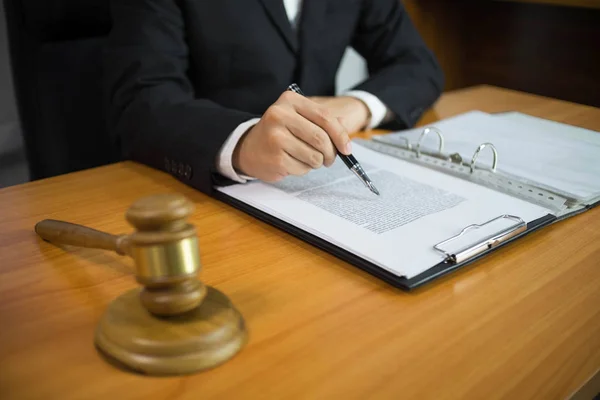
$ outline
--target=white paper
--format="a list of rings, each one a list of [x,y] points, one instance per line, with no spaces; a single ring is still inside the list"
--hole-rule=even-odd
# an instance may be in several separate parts
[[[598,197],[600,193],[600,133],[543,120],[516,113],[504,115],[492,115],[478,111],[473,111],[432,124],[442,132],[445,142],[444,149],[445,153],[459,153],[465,162],[470,162],[479,145],[486,142],[492,143],[498,152],[498,171],[521,177],[528,181],[536,183],[541,187],[585,201]],[[419,128],[391,134],[385,139],[405,143],[399,138],[406,137],[415,145],[423,128]],[[476,165],[489,169],[493,159],[491,150],[485,147],[478,157]],[[438,137],[431,132],[423,140],[422,147],[435,152],[438,148]]]
[[[470,182],[434,171],[372,151],[354,143],[353,152],[380,191],[382,196],[373,195],[337,158],[335,166],[312,171],[304,177],[289,177],[277,184],[269,184],[258,181],[221,188],[222,192],[330,242],[375,264],[399,276],[412,277],[432,267],[445,259],[442,254],[433,249],[434,245],[457,234],[468,225],[484,223],[500,215],[508,214],[518,216],[528,222],[549,214],[548,210],[477,185]]]
[[[535,135],[557,137],[571,141],[576,141],[583,145],[588,144],[594,146],[600,146],[600,132],[598,132],[583,128],[553,121],[535,117],[525,114],[517,112],[509,112],[502,114],[490,114],[495,118],[511,121],[520,124],[521,127],[528,132],[528,135]]]

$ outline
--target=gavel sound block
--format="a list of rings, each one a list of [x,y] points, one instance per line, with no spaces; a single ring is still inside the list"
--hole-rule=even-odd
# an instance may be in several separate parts
[[[108,307],[100,321],[95,334],[95,343],[98,349],[109,357],[136,371],[151,375],[171,375],[192,373],[219,365],[232,357],[241,350],[247,339],[247,332],[243,318],[225,294],[200,282],[197,278],[200,267],[200,260],[196,229],[185,220],[193,212],[193,204],[184,197],[172,194],[163,194],[141,199],[132,205],[126,213],[126,220],[137,229],[133,234],[116,236],[83,226],[55,220],[44,220],[35,225],[35,230],[40,237],[50,242],[92,248],[106,249],[133,258],[136,269],[136,279],[143,287],[134,289],[115,299]]]

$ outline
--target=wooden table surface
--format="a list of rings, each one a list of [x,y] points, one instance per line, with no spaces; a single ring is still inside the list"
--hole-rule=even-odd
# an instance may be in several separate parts
[[[297,398],[352,399],[356,398],[561,399],[570,396],[600,369],[600,207],[537,232],[461,271],[412,293],[402,292],[289,235],[183,185],[165,173],[127,162],[0,190],[0,399],[100,399]],[[98,320],[110,301],[135,285],[132,260],[105,251],[57,247],[39,240],[32,229],[37,221],[47,218],[63,219],[113,233],[126,233],[132,230],[123,217],[128,206],[140,197],[161,192],[179,192],[187,196],[198,206],[191,220],[198,227],[203,267],[200,279],[226,293],[244,315],[250,331],[250,341],[238,356],[216,369],[184,377],[150,378],[119,370],[100,358],[93,345],[93,336]],[[600,110],[485,86],[445,94],[423,123],[477,108],[487,112],[515,110],[600,131]]]

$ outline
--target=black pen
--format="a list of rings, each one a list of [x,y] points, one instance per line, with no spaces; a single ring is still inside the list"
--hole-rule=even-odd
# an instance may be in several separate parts
[[[357,160],[352,154],[346,155],[342,154],[336,149],[337,153],[342,160],[346,165],[363,183],[370,191],[377,195],[381,195],[375,187],[373,183]],[[288,86],[288,90],[292,91],[301,95],[304,96],[304,94],[297,84],[294,83]]]

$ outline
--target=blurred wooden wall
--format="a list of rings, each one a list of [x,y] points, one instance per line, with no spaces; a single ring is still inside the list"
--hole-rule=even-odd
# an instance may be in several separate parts
[[[446,75],[446,89],[450,90],[479,84],[490,84],[594,106],[600,107],[600,0],[532,0],[510,1],[478,0],[402,0],[418,29],[439,60]]]

